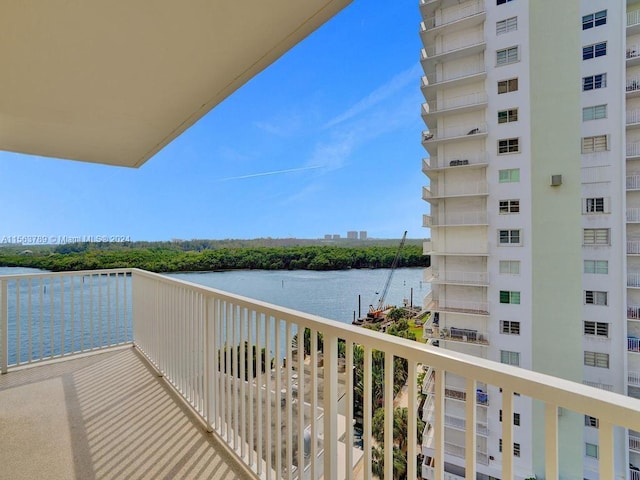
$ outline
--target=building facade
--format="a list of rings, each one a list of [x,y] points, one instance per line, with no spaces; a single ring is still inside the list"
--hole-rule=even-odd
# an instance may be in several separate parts
[[[592,386],[640,398],[640,1],[616,0],[420,0],[421,16],[423,117],[427,126],[421,140],[428,154],[421,166],[429,181],[422,194],[430,209],[422,221],[432,234],[424,249],[432,258],[424,276],[433,287],[424,304],[433,313],[424,334],[434,345],[581,382]],[[598,479],[598,422],[597,418],[560,415],[561,478]],[[514,394],[513,464],[519,480],[544,475],[544,410],[539,406]],[[502,392],[489,385],[479,385],[476,396],[477,448],[476,455],[478,478],[498,478],[502,461]],[[464,477],[465,443],[465,379],[446,375],[445,461],[452,478]],[[617,478],[640,479],[640,432],[615,430]],[[431,444],[430,409],[426,400],[423,477],[430,478]],[[433,385],[431,373],[424,384],[427,392]]]

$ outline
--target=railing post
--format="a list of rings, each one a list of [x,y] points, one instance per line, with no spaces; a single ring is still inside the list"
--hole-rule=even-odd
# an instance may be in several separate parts
[[[338,407],[337,401],[338,397],[338,369],[337,360],[338,350],[337,337],[325,334],[324,343],[323,367],[324,375],[324,466],[323,470],[325,478],[333,479],[337,478],[337,463],[338,451],[337,449],[338,437],[337,425]]]
[[[0,374],[7,374],[8,362],[8,284],[6,280],[0,280]]]

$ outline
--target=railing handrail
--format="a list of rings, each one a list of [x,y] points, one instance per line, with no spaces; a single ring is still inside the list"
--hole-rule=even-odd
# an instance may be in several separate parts
[[[337,339],[344,339],[355,344],[363,345],[367,351],[376,350],[394,356],[404,358],[414,365],[421,364],[431,366],[436,372],[436,382],[443,382],[443,372],[505,389],[502,395],[509,395],[513,392],[539,400],[553,407],[560,407],[599,418],[601,428],[606,425],[618,425],[640,432],[640,400],[612,392],[597,389],[580,383],[454,351],[442,349],[314,315],[256,300],[178,279],[133,268],[131,271],[133,278],[133,295],[134,317],[139,313],[143,313],[142,304],[138,306],[136,302],[152,301],[138,290],[142,278],[153,282],[144,284],[148,291],[159,291],[160,285],[167,285],[194,294],[201,294],[201,302],[226,303],[239,311],[246,309],[276,320],[293,323],[300,328],[309,328],[324,335],[325,361],[330,369],[337,366]],[[158,340],[158,331],[153,323],[137,326],[134,318],[134,342],[144,341],[152,347],[154,342]],[[335,402],[334,391],[337,377],[325,385],[326,402]],[[328,415],[323,419],[328,428],[323,432],[331,438],[336,432],[335,419]],[[226,310],[216,312],[212,309],[206,315],[202,334],[206,334],[208,322],[216,319],[218,314],[222,315]],[[146,311],[148,323],[157,313]],[[215,350],[209,350],[207,355],[211,356],[216,364]],[[202,315],[198,309],[188,311],[190,315]],[[237,422],[237,418],[227,415],[227,421]],[[276,375],[274,391],[278,391],[278,378]],[[334,460],[325,456],[325,465]],[[173,342],[172,338],[162,338],[163,342]],[[141,349],[148,357],[154,353]],[[226,423],[227,436],[232,425]],[[393,364],[386,367],[392,375]],[[236,445],[235,435],[229,441]],[[205,374],[210,364],[204,364]],[[228,380],[218,386],[229,385]],[[235,333],[226,332],[226,338]],[[29,273],[19,278],[29,278]],[[160,359],[166,363],[171,359]],[[276,439],[280,435],[276,428]],[[227,351],[227,359],[232,355]],[[62,274],[44,274],[49,276]],[[6,333],[0,328],[0,334]],[[264,341],[269,345],[269,338]]]

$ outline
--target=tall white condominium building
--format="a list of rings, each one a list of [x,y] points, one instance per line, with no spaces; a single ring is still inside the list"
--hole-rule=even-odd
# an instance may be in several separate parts
[[[423,222],[432,234],[424,249],[432,257],[425,278],[433,287],[424,304],[435,313],[425,327],[425,335],[441,348],[454,350],[588,384],[595,387],[640,398],[640,0],[420,0],[421,27],[425,131],[421,142],[428,153],[422,168],[430,182],[422,194],[430,209]],[[516,394],[513,399],[512,459],[517,479],[544,478],[544,407]],[[559,412],[561,477],[568,479],[597,479],[599,419]],[[503,455],[502,429],[503,393],[490,385],[479,385],[476,395],[476,468],[480,479],[500,478]],[[447,373],[445,396],[445,467],[453,480],[465,476],[465,380]],[[640,432],[615,430],[616,478],[640,478]],[[423,437],[423,477],[433,478],[433,402],[428,398],[423,415],[428,424]],[[432,377],[427,376],[426,389],[432,388]]]

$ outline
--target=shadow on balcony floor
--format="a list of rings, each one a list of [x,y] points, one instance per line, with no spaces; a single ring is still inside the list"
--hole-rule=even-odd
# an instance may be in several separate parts
[[[3,478],[20,479],[46,478],[51,480],[74,479],[205,479],[251,478],[215,438],[207,434],[203,425],[156,374],[132,347],[121,350],[12,372],[0,376],[0,461]]]

